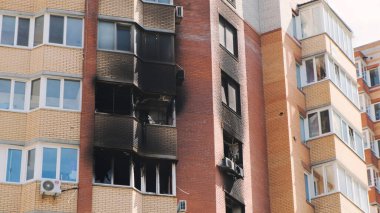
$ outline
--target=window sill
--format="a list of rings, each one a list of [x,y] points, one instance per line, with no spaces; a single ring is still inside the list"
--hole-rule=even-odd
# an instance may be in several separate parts
[[[238,56],[233,53],[232,53],[228,50],[221,44],[219,43],[220,48],[226,52],[228,54],[235,60],[238,62],[239,62]]]
[[[147,4],[150,4],[160,5],[169,6],[173,6],[174,8],[173,1],[171,0],[171,3],[168,4],[164,3],[154,2],[143,0],[140,1]]]
[[[242,118],[241,115],[242,114],[240,114],[229,107],[229,106],[222,102],[222,106],[235,115],[240,119]]]
[[[27,46],[23,46],[13,45],[0,44],[0,47],[12,48],[26,50],[30,50],[31,48]]]
[[[76,46],[72,46],[59,44],[51,43],[45,43],[34,46],[24,46],[10,45],[0,44],[0,47],[12,48],[16,49],[27,50],[31,50],[44,46],[52,46],[65,48],[76,49],[83,49],[83,46],[80,47]]]

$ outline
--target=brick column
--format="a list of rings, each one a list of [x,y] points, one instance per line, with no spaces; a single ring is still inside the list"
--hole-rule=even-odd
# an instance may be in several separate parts
[[[82,213],[92,213],[92,193],[93,165],[92,152],[93,148],[94,126],[95,96],[95,87],[96,67],[97,33],[98,11],[98,0],[86,0],[85,28],[84,45],[83,82],[82,80],[82,107],[80,129],[80,147],[79,170],[79,186],[77,206],[77,212]]]

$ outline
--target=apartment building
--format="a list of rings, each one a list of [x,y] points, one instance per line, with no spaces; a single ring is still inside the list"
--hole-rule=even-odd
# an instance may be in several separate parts
[[[379,56],[380,42],[378,41],[355,48],[355,58],[359,89],[360,105],[360,109],[362,113],[362,118],[363,137],[365,153],[365,157],[367,166],[368,184],[370,188],[368,194],[369,194],[370,212],[372,213],[376,213],[380,211],[380,203],[379,166],[378,161],[380,157],[379,152],[379,134],[377,126],[380,118],[380,108],[378,91],[379,89]]]
[[[350,29],[324,0],[303,1],[289,0],[193,0],[71,0],[63,1],[41,0],[4,0],[0,7],[0,212],[113,212],[167,213],[172,212],[225,212],[229,213],[258,212],[369,212],[366,169],[367,152],[362,140],[362,123]]]

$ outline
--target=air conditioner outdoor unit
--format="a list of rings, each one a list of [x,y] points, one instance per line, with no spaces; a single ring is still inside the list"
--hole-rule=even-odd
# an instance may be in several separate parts
[[[233,161],[232,160],[228,158],[224,158],[224,165],[232,170],[235,170],[235,166]]]
[[[50,195],[55,196],[60,194],[61,192],[61,181],[59,180],[42,180],[40,190],[41,194],[46,195]]]
[[[184,14],[182,13],[184,13],[183,8],[183,6],[176,6],[175,14],[176,18],[176,23],[180,23],[182,19]]]
[[[186,212],[187,210],[187,204],[186,200],[180,200],[178,204],[178,212]]]
[[[243,168],[239,167],[241,166],[236,165],[235,168],[236,173],[240,176],[243,177],[244,177],[244,172]]]

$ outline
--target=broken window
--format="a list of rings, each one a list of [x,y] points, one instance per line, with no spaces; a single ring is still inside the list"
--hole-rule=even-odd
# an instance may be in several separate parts
[[[102,83],[97,83],[96,88],[96,92],[95,103],[97,112],[112,113],[126,115],[130,115],[132,110],[132,98],[131,91],[130,87],[123,85],[110,84]]]
[[[223,131],[224,149],[224,155],[225,157],[230,159],[231,160],[236,164],[242,168],[243,168],[243,156],[242,143],[227,132],[225,131]]]
[[[137,111],[138,115],[137,116],[140,120],[141,121],[148,124],[169,125],[173,125],[174,121],[174,105],[173,101],[169,99],[163,101],[158,99],[150,98],[146,98],[146,99],[138,101]]]
[[[145,165],[145,176],[146,192],[149,192],[156,193],[156,163],[154,162],[147,162]]]
[[[162,162],[159,166],[160,188],[160,194],[172,194],[172,164],[170,163],[166,163]]]
[[[130,157],[128,153],[120,151],[113,152],[105,150],[95,150],[95,183],[109,184],[120,185],[130,185]]]
[[[245,211],[244,205],[234,199],[233,198],[226,194],[225,199],[226,209],[226,213],[244,213]]]
[[[138,158],[134,158],[133,161],[134,177],[134,186],[136,189],[141,190],[141,164],[139,159]]]

